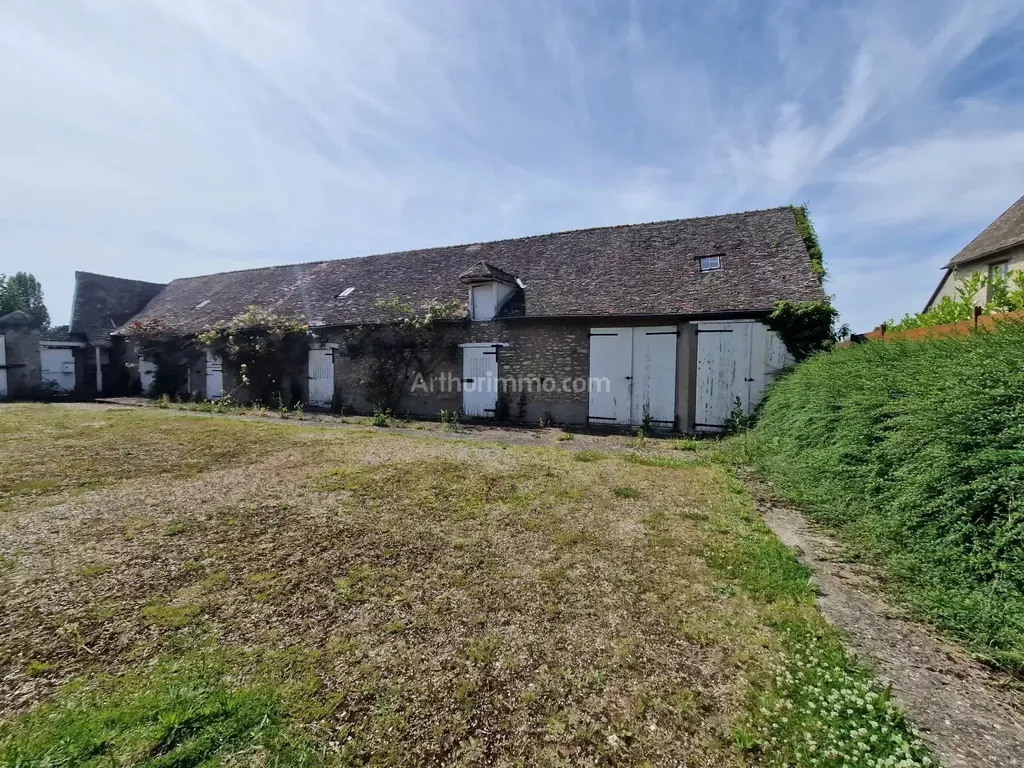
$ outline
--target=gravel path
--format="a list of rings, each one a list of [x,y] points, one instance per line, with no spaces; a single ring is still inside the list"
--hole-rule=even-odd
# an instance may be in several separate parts
[[[937,637],[933,628],[909,619],[904,612],[879,598],[880,585],[867,567],[843,562],[839,544],[813,527],[798,510],[775,497],[763,484],[748,476],[747,483],[768,526],[812,569],[819,594],[818,605],[826,619],[849,635],[848,646],[882,678],[890,682],[923,737],[946,768],[1024,767],[1024,698],[1010,689],[1011,681],[971,659],[963,650]]]

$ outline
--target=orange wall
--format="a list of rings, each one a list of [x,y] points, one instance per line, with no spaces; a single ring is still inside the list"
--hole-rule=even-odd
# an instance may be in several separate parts
[[[991,329],[996,327],[999,323],[1007,321],[1024,321],[1024,311],[991,315],[983,315],[979,317],[976,324],[974,320],[963,321],[956,323],[939,325],[900,331],[888,331],[884,333],[880,327],[866,334],[866,338],[872,340],[895,340],[899,339],[918,340],[926,338],[969,334],[975,327]]]

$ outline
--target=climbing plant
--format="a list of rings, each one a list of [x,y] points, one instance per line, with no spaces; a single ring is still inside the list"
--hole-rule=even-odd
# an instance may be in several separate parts
[[[238,371],[243,385],[247,388],[251,400],[269,405],[280,405],[288,397],[283,388],[288,372],[300,367],[307,352],[307,341],[310,334],[308,325],[301,316],[293,314],[276,314],[251,304],[246,310],[227,321],[218,323],[208,328],[197,336],[196,343],[216,354]]]
[[[849,334],[848,326],[835,327],[838,312],[831,302],[831,296],[824,300],[800,302],[777,301],[772,312],[768,318],[768,326],[777,333],[797,362],[804,360],[815,352],[831,348],[841,339]]]
[[[456,343],[448,332],[453,322],[466,319],[466,306],[461,300],[432,301],[420,309],[394,298],[377,300],[376,305],[386,317],[379,322],[357,326],[345,335],[345,353],[351,360],[363,362],[360,384],[368,400],[377,408],[398,410],[402,395],[412,387],[414,375],[428,377],[440,364],[455,360]]]
[[[813,270],[821,282],[825,281],[826,273],[821,246],[806,205],[792,207],[797,227],[809,254]]]
[[[139,357],[154,364],[156,369],[151,391],[144,393],[153,396],[174,396],[188,385],[188,359],[195,352],[192,340],[158,319],[134,321],[123,330],[123,337],[137,348]]]

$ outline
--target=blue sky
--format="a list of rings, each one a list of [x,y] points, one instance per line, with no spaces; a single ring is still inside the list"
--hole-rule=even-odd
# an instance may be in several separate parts
[[[0,272],[29,269],[42,281],[54,322],[68,321],[75,269],[157,281],[214,271],[807,202],[818,227],[839,309],[856,330],[868,329],[887,317],[920,309],[940,276],[939,266],[1024,192],[1024,4],[1017,0],[701,1],[343,0],[5,0],[0,7]]]

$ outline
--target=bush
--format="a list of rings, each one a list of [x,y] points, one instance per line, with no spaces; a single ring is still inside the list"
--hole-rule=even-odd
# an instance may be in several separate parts
[[[754,434],[754,459],[785,494],[805,505],[810,513],[836,526],[885,567],[904,599],[939,626],[963,639],[978,656],[1017,671],[1024,670],[1024,373],[1020,362],[1024,341],[1024,324],[1003,322],[993,332],[979,331],[965,337],[855,345],[811,358],[773,386]]]

